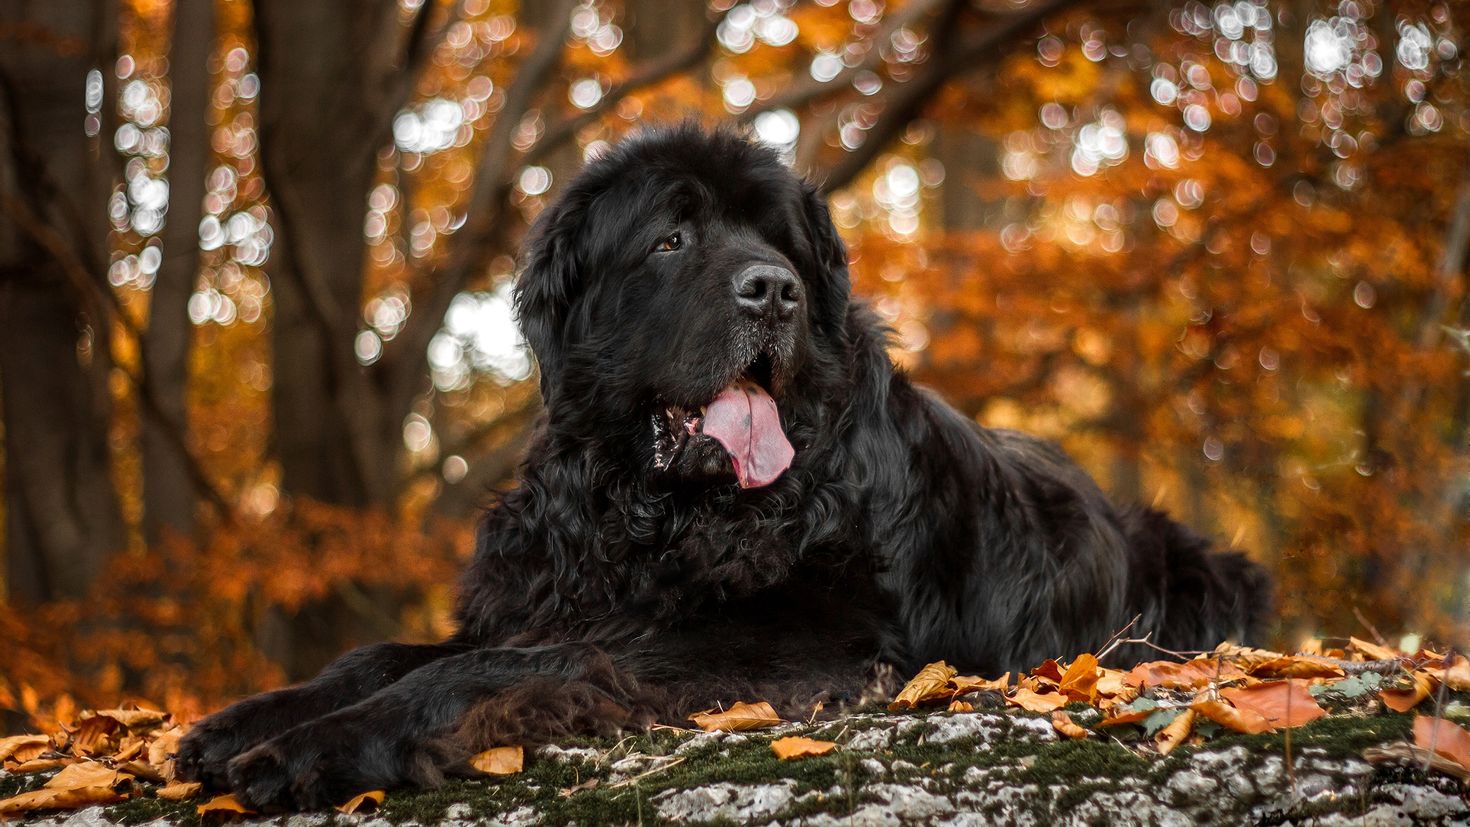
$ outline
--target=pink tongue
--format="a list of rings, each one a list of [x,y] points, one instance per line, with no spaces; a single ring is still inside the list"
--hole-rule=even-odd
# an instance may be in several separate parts
[[[794,451],[782,429],[776,403],[759,385],[745,381],[738,381],[725,389],[706,407],[702,431],[719,441],[730,453],[739,483],[742,488],[760,487],[770,484],[790,466]]]

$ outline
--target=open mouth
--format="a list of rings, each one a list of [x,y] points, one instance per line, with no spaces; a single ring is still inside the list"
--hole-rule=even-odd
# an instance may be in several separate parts
[[[736,380],[722,390],[709,402],[694,410],[672,405],[665,407],[663,423],[655,413],[655,465],[666,469],[691,441],[708,437],[718,442],[729,454],[738,483],[743,489],[769,485],[790,466],[794,451],[781,425],[779,410],[770,392],[774,366],[769,356],[763,353],[755,358]]]

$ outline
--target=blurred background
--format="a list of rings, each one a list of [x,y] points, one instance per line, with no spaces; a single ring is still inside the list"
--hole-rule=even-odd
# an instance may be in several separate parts
[[[1153,503],[1267,564],[1280,580],[1278,646],[1318,633],[1463,642],[1467,619],[1470,386],[1470,145],[1464,4],[1451,2],[926,0],[9,0],[0,5],[0,398],[3,402],[3,601],[0,612],[0,706],[11,726],[134,695],[186,715],[233,696],[307,676],[344,648],[368,640],[443,636],[476,513],[490,487],[509,483],[540,402],[508,299],[524,229],[584,161],[639,126],[682,118],[741,125],[823,186],[851,253],[855,287],[895,329],[894,359],[985,425],[1023,428],[1060,440],[1116,497]]]

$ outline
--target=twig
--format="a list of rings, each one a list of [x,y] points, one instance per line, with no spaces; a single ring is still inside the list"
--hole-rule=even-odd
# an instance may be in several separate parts
[[[1105,657],[1122,644],[1124,635],[1136,625],[1141,618],[1141,614],[1136,614],[1128,623],[1118,630],[1111,636],[1098,653],[1096,657],[1099,662]]]
[[[1389,647],[1389,644],[1376,627],[1364,616],[1359,607],[1355,605],[1353,608],[1353,612],[1356,618],[1369,632],[1377,643],[1381,646]]]
[[[607,789],[615,789],[635,784],[640,781],[652,775],[662,772],[687,760],[687,756],[666,756],[663,758],[672,758],[660,766],[647,770],[637,775],[616,783],[609,785]],[[657,758],[654,760],[661,760]]]
[[[1434,718],[1437,724],[1431,728],[1430,742],[1428,746],[1428,751],[1430,755],[1436,754],[1439,729],[1438,722],[1443,720],[1443,711],[1448,680],[1441,680],[1436,693]],[[1454,662],[1456,655],[1455,647],[1450,645],[1444,659],[1446,672]],[[1426,759],[1423,769],[1426,774],[1430,771],[1431,762]]]

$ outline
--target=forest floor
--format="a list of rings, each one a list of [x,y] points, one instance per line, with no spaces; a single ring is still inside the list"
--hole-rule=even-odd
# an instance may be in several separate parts
[[[143,783],[127,801],[70,812],[28,815],[28,825],[199,824],[234,818],[286,827],[478,824],[655,824],[659,823],[857,825],[948,824],[1369,824],[1470,823],[1470,797],[1460,779],[1421,767],[1415,758],[1386,759],[1372,750],[1408,745],[1415,716],[1326,698],[1327,715],[1295,728],[1251,736],[1222,730],[1190,739],[1162,756],[1142,724],[1091,731],[1079,739],[1060,735],[1049,715],[1003,706],[999,695],[979,694],[973,711],[945,712],[867,710],[827,721],[743,732],[696,732],[665,728],[615,741],[587,741],[530,751],[520,772],[505,777],[458,780],[432,791],[390,791],[374,814],[300,814],[271,817],[198,814],[198,801],[164,801]],[[781,761],[771,741],[795,735],[837,743],[827,754]],[[0,799],[41,786],[49,773],[0,774]],[[1064,708],[1078,723],[1092,727],[1101,713],[1076,702]],[[1470,709],[1467,693],[1451,693],[1443,706],[1455,711]]]

